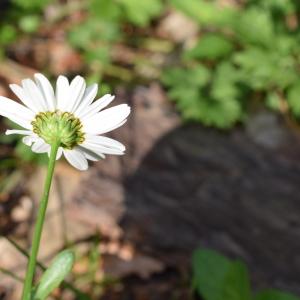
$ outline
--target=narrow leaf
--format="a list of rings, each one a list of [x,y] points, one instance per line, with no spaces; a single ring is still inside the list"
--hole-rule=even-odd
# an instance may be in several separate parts
[[[49,267],[42,276],[34,296],[34,300],[42,300],[46,299],[49,294],[56,288],[58,287],[68,274],[71,270],[74,263],[75,257],[73,251],[69,250],[64,250],[55,257],[53,261]]]

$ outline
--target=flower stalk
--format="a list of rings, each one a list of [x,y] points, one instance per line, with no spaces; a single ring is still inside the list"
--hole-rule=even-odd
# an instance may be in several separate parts
[[[23,290],[22,296],[22,300],[30,300],[31,296],[32,289],[34,276],[36,267],[37,259],[41,238],[42,231],[44,223],[48,202],[49,196],[54,170],[58,149],[60,145],[60,141],[61,140],[57,139],[52,142],[51,147],[50,157],[49,158],[47,174],[44,187],[43,195],[40,204],[37,217],[32,243],[31,251],[28,264]]]

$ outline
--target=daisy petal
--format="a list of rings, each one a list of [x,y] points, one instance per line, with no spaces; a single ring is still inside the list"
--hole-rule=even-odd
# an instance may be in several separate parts
[[[26,95],[23,89],[23,88],[16,84],[10,84],[9,86],[10,88],[14,93],[23,103],[24,104],[30,109],[34,112],[38,112],[39,111],[35,104],[34,106],[34,101],[29,97]]]
[[[32,127],[31,122],[34,118],[34,114],[31,110],[24,106],[14,101],[2,96],[0,96],[0,115],[6,117],[15,123],[27,129],[31,129]]]
[[[122,155],[124,154],[124,152],[119,150],[119,149],[107,147],[99,145],[93,144],[86,142],[85,142],[81,144],[81,146],[87,149],[89,149],[94,152],[105,154]]]
[[[89,144],[101,146],[118,150],[123,152],[124,150],[125,152],[125,146],[121,143],[114,139],[102,136],[91,135],[87,135],[85,138],[85,142],[89,143]]]
[[[60,75],[57,80],[56,85],[56,93],[57,105],[57,109],[62,110],[60,111],[65,111],[66,108],[68,103],[69,89],[69,84],[68,79],[64,76]]]
[[[60,159],[63,153],[63,149],[64,148],[60,147],[59,146],[56,158],[56,160]]]
[[[70,164],[76,168],[83,171],[88,169],[88,165],[87,160],[83,153],[80,149],[76,148],[69,150],[64,149],[63,152],[65,157]]]
[[[22,82],[23,90],[26,96],[31,99],[34,100],[34,105],[38,110],[40,112],[47,111],[48,109],[46,102],[41,92],[34,82],[30,79],[23,79]]]
[[[66,111],[73,112],[75,111],[82,98],[83,97],[86,86],[85,80],[80,76],[76,76],[72,81],[70,85],[70,87],[68,103],[66,110]]]
[[[56,102],[53,89],[49,81],[43,74],[38,73],[34,75],[37,85],[39,88],[46,102],[48,109],[51,111],[55,110],[56,104]]]
[[[63,153],[63,148],[61,147],[59,147],[57,152],[56,159],[57,160],[59,160],[61,157]],[[51,150],[51,146],[48,151],[48,156],[50,157]]]
[[[33,152],[39,153],[43,153],[48,152],[50,148],[51,148],[49,144],[46,144],[43,139],[39,138],[36,138],[36,141],[34,141],[32,146],[31,148]]]
[[[30,146],[36,141],[38,140],[38,137],[37,137],[33,135],[28,135],[30,136],[23,137],[22,141],[25,145]]]
[[[33,131],[25,130],[6,130],[5,134],[8,135],[15,134],[26,135],[30,135],[32,132]]]
[[[86,108],[88,108],[96,96],[97,94],[98,89],[98,85],[96,84],[94,84],[88,87],[87,87],[82,98],[82,100],[74,112],[74,113],[78,118],[80,115],[82,111],[82,113],[84,112]]]
[[[122,125],[125,121],[130,112],[130,107],[126,104],[123,104],[116,106],[97,113],[88,119],[82,120],[83,125],[83,129],[86,133],[95,134],[101,134],[105,133]]]
[[[85,147],[78,146],[81,150],[86,158],[87,159],[93,161],[97,161],[105,158],[105,155],[102,153],[98,151],[96,151],[96,152],[89,149],[83,148]]]
[[[92,116],[97,113],[102,109],[108,105],[114,100],[114,98],[116,97],[109,94],[104,95],[104,96],[97,100],[93,103],[81,113],[78,117],[82,119],[82,120],[90,118]]]

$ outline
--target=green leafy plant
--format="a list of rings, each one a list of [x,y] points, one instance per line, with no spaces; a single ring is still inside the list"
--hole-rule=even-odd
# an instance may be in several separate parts
[[[216,1],[194,0],[181,1],[177,0],[170,0],[173,6],[195,20],[201,28],[200,37],[193,48],[183,51],[178,67],[166,69],[163,75],[163,81],[167,88],[171,99],[175,101],[179,110],[185,119],[202,122],[207,125],[225,129],[231,127],[236,123],[244,120],[253,101],[258,96],[266,106],[282,113],[288,113],[290,117],[297,119],[300,115],[300,108],[298,97],[300,72],[299,67],[300,60],[299,51],[299,45],[300,31],[298,27],[292,27],[287,21],[290,16],[296,18],[300,11],[300,7],[290,0],[272,0],[264,1],[252,0],[246,1],[242,7],[221,7]],[[195,79],[190,83],[188,79],[181,81],[177,80],[191,77],[195,70],[204,67],[210,72],[210,79],[205,82]],[[288,107],[288,111],[282,111],[282,107]]]
[[[193,289],[205,300],[299,300],[300,298],[288,293],[273,289],[261,291],[255,293],[251,291],[249,275],[247,267],[242,261],[229,259],[213,250],[204,249],[200,249],[194,252],[192,263],[193,271]]]

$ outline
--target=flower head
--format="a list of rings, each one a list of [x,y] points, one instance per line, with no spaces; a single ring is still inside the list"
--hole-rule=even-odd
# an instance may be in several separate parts
[[[56,88],[55,93],[47,78],[41,74],[34,74],[35,80],[27,79],[22,80],[22,85],[11,84],[10,87],[24,105],[18,103],[5,97],[0,96],[0,115],[8,118],[25,129],[21,130],[7,130],[5,134],[19,134],[24,135],[23,141],[26,145],[31,146],[32,151],[39,153],[50,153],[52,143],[58,140],[60,144],[57,156],[58,160],[63,153],[70,164],[80,170],[86,170],[88,166],[87,160],[96,161],[105,157],[105,154],[109,154],[120,155],[124,154],[125,148],[122,144],[115,140],[101,135],[106,133],[119,127],[125,123],[130,112],[130,108],[126,103],[102,110],[113,101],[114,96],[108,94],[93,102],[96,96],[98,88],[97,83],[87,87],[85,81],[81,76],[77,76],[69,83],[68,79],[63,76],[59,76],[56,83]]]

